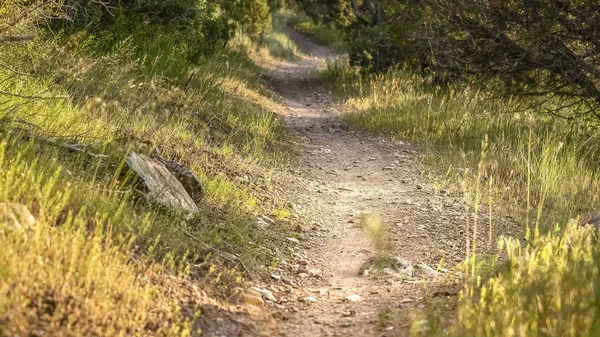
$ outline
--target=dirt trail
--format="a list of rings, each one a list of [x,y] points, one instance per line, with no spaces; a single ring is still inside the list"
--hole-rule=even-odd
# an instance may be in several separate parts
[[[336,106],[327,92],[314,78],[314,73],[328,60],[334,60],[337,56],[326,48],[313,44],[300,34],[290,31],[290,36],[308,56],[297,61],[278,63],[272,70],[269,81],[286,106],[285,121],[301,140],[302,147],[300,188],[296,202],[304,217],[311,219],[312,225],[290,249],[293,257],[281,264],[276,272],[283,278],[273,286],[278,291],[280,336],[404,336],[409,334],[412,313],[429,307],[450,312],[457,287],[448,286],[417,266],[422,263],[435,268],[442,259],[451,266],[464,259],[464,211],[460,198],[443,191],[436,192],[422,180],[416,163],[417,149],[406,142],[347,131]],[[378,215],[387,227],[387,242],[394,254],[411,263],[414,268],[413,276],[366,277],[358,275],[360,267],[376,253],[372,238],[358,225],[358,216],[363,213]]]

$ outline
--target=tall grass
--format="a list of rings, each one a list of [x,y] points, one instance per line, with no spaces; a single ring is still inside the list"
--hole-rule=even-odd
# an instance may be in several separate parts
[[[301,13],[296,13],[290,10],[282,10],[278,15],[278,19],[288,23],[296,29],[306,35],[310,36],[315,43],[329,47],[341,53],[343,53],[346,49],[346,44],[344,32],[337,28],[332,24],[328,24],[320,22],[316,22],[305,14]]]
[[[79,331],[84,334],[120,335],[138,331],[148,335],[165,336],[190,335],[191,325],[183,315],[177,299],[171,298],[157,287],[140,276],[163,278],[165,269],[146,253],[141,255],[133,253],[140,245],[146,244],[148,254],[158,243],[152,232],[161,231],[168,237],[168,233],[160,229],[168,219],[150,211],[135,211],[127,193],[117,193],[103,189],[104,183],[88,181],[93,177],[72,173],[76,164],[85,158],[71,160],[68,166],[61,165],[60,151],[52,147],[40,147],[33,142],[23,143],[22,139],[6,136],[0,143],[0,193],[2,221],[0,225],[0,244],[3,248],[0,253],[0,332],[10,334],[29,334],[35,331],[50,335],[63,335]],[[7,203],[24,203],[33,213],[36,219],[31,229],[17,227],[7,219]],[[170,253],[161,248],[165,264],[181,266],[185,253],[176,256],[177,246]],[[176,267],[173,271],[177,273],[184,271]]]
[[[600,183],[595,164],[598,158],[598,133],[594,132],[595,120],[564,121],[527,109],[524,101],[497,98],[488,93],[470,88],[452,89],[446,91],[430,89],[422,78],[401,71],[365,78],[361,77],[353,70],[338,64],[329,66],[323,75],[325,80],[336,84],[340,94],[348,96],[344,103],[347,108],[346,120],[352,128],[388,134],[415,141],[427,148],[423,162],[430,173],[443,173],[441,184],[455,184],[465,182],[471,186],[467,190],[476,190],[475,178],[477,174],[483,148],[482,141],[486,139],[486,159],[483,164],[481,182],[492,187],[482,189],[480,199],[486,200],[492,197],[505,214],[513,215],[526,226],[541,226],[543,230],[551,230],[558,223],[565,224],[571,218],[588,215],[598,202],[597,189]],[[523,207],[529,201],[533,207]]]
[[[135,34],[107,48],[99,38],[83,34],[2,47],[0,61],[11,66],[0,68],[0,80],[3,92],[0,98],[0,201],[23,204],[33,213],[37,221],[31,230],[17,229],[0,210],[0,335],[103,335],[185,336],[192,333],[194,315],[199,312],[189,303],[189,281],[200,287],[219,286],[218,293],[228,293],[233,286],[244,282],[240,263],[253,267],[271,259],[268,248],[281,232],[256,228],[256,216],[286,209],[282,201],[265,196],[272,171],[284,164],[289,156],[284,127],[274,111],[278,106],[259,79],[260,70],[247,53],[256,50],[253,45],[231,47],[193,63],[177,53],[167,29],[155,43],[145,34]],[[187,164],[201,180],[206,193],[199,215],[191,219],[154,204],[139,190],[139,182],[124,165],[124,159],[131,150],[147,154],[156,149],[163,157]],[[65,144],[76,144],[86,152],[79,153],[68,150]],[[88,153],[104,154],[100,161]],[[285,224],[280,223],[276,230],[287,231]]]
[[[598,156],[598,122],[593,119],[567,120],[553,118],[528,107],[532,101],[499,98],[488,92],[465,87],[445,90],[433,88],[423,78],[401,71],[392,71],[384,75],[360,76],[356,70],[340,64],[331,64],[322,76],[343,98],[347,113],[345,117],[351,128],[379,133],[387,133],[413,141],[424,148],[423,166],[437,186],[445,185],[460,191],[470,206],[466,235],[465,285],[460,296],[457,320],[444,330],[426,321],[417,322],[413,331],[418,335],[471,336],[594,336],[598,334],[598,250],[594,230],[579,226],[574,219],[589,216],[597,206],[600,183],[597,166]],[[492,245],[492,234],[527,239],[524,245],[520,239],[500,239],[499,244],[502,264],[487,266],[476,254],[478,243],[477,229],[483,208],[490,218],[488,244]],[[504,232],[500,222],[491,221],[508,215],[521,226],[520,233]]]

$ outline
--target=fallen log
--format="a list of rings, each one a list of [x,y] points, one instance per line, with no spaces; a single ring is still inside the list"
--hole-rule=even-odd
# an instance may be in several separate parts
[[[191,214],[195,214],[199,212],[198,206],[190,196],[180,181],[159,161],[137,153],[132,151],[125,160],[127,164],[144,182],[147,188],[150,199],[161,205],[174,208],[179,209]]]

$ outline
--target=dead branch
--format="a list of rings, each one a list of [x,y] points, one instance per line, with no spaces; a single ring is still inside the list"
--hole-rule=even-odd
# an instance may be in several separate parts
[[[45,1],[38,4],[32,7],[27,10],[23,10],[21,14],[10,22],[0,28],[0,32],[4,32],[12,27],[16,26],[20,22],[24,20],[37,10],[50,5],[58,5],[57,1],[49,0],[50,1]],[[0,46],[2,41],[2,37],[0,37]],[[19,41],[10,41],[13,42],[21,42]],[[29,3],[25,5],[30,5]]]
[[[250,279],[254,279],[253,275],[250,271],[244,264],[242,261],[236,261],[227,257],[224,253],[221,252],[215,248],[209,245],[192,234],[187,231],[182,231],[189,237],[193,239],[202,245],[217,256],[235,266],[239,265],[243,268],[246,273],[250,278]]]
[[[54,100],[67,99],[71,97],[67,96],[51,96],[31,95],[25,95],[9,92],[4,90],[0,90],[0,94],[8,96],[19,97],[19,98],[30,99],[50,100]]]
[[[2,45],[10,43],[18,43],[32,40],[36,37],[33,35],[9,35],[7,36],[0,36],[0,45]]]
[[[30,74],[24,73],[16,70],[5,64],[1,62],[0,63],[0,67],[4,68],[8,70],[17,75],[27,76],[31,76]]]

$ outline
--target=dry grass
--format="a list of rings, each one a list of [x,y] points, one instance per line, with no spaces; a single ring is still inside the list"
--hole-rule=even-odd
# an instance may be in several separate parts
[[[326,72],[329,81],[335,81],[348,98],[344,103],[349,111],[345,118],[352,128],[381,133],[389,133],[405,139],[414,140],[426,148],[422,164],[435,180],[436,186],[452,186],[465,191],[473,203],[477,186],[482,184],[480,199],[487,202],[490,198],[501,209],[532,229],[538,225],[549,231],[558,223],[565,224],[571,218],[589,215],[590,210],[597,206],[598,197],[596,192],[600,184],[595,165],[598,155],[596,146],[598,135],[592,130],[598,123],[594,120],[564,121],[524,109],[524,102],[499,99],[489,94],[469,88],[451,90],[447,92],[430,90],[419,77],[400,72],[364,79],[352,70],[339,65],[331,65]],[[486,155],[479,182],[477,176],[484,151]]]
[[[339,64],[331,64],[322,78],[332,84],[345,99],[346,119],[351,128],[379,133],[386,133],[414,141],[424,148],[422,162],[424,171],[429,174],[435,186],[459,190],[472,209],[471,224],[483,210],[493,215],[491,224],[476,223],[504,235],[498,219],[508,216],[519,223],[527,243],[514,239],[501,239],[499,255],[503,263],[496,265],[473,254],[477,238],[468,233],[471,255],[462,268],[465,284],[459,304],[457,321],[446,329],[441,329],[434,318],[416,322],[413,331],[414,335],[457,336],[594,336],[598,334],[598,250],[594,233],[575,224],[567,228],[570,219],[588,216],[597,205],[600,180],[597,169],[598,155],[598,121],[594,119],[562,120],[525,108],[531,101],[500,99],[488,93],[467,87],[444,90],[432,88],[422,78],[400,71],[364,78],[355,70]]]
[[[260,70],[247,55],[258,49],[249,41],[192,65],[166,52],[159,58],[161,48],[168,48],[168,39],[161,39],[154,48],[143,48],[152,44],[135,35],[104,54],[94,51],[94,39],[73,35],[64,41],[35,41],[22,45],[2,47],[0,61],[19,71],[0,68],[1,88],[17,95],[0,94],[0,169],[0,201],[25,204],[37,219],[32,230],[18,230],[5,220],[0,222],[0,335],[129,336],[190,336],[197,311],[181,289],[183,283],[169,280],[186,280],[223,294],[230,294],[233,287],[245,282],[241,266],[218,258],[196,238],[255,269],[271,260],[270,247],[287,228],[286,222],[279,223],[276,230],[256,230],[256,215],[287,211],[285,204],[268,193],[273,172],[281,169],[290,156],[285,129],[273,110],[277,104],[259,80]],[[130,149],[146,154],[154,149],[167,158],[184,162],[198,175],[206,191],[200,215],[190,220],[146,200],[137,190],[137,181],[122,163]],[[108,158],[100,161],[86,154],[68,151],[58,144],[78,144],[89,152],[105,154]],[[26,96],[42,96],[51,99],[33,99]],[[137,54],[147,49],[148,55]]]

